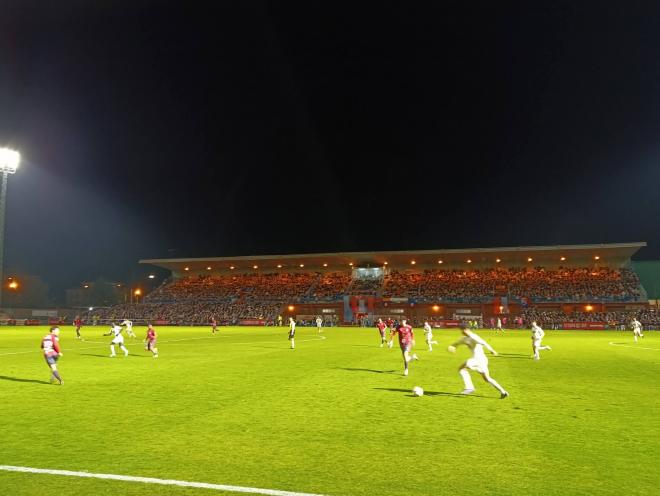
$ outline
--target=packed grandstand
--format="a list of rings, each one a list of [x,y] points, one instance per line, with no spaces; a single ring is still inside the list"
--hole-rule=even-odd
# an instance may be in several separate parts
[[[533,319],[550,328],[572,327],[574,323],[599,323],[608,327],[620,327],[636,316],[649,327],[659,323],[637,275],[630,267],[630,257],[643,243],[622,245],[592,245],[501,249],[306,255],[271,257],[234,257],[207,259],[142,261],[170,269],[173,276],[137,304],[125,304],[95,311],[96,317],[103,321],[123,318],[172,324],[203,325],[214,319],[223,324],[276,324],[282,316],[292,316],[304,323],[320,315],[327,325],[359,323],[369,325],[378,317],[407,317],[417,324],[428,319],[440,325],[450,325],[461,320],[476,320],[480,326],[491,326],[498,317],[511,327],[527,326]]]

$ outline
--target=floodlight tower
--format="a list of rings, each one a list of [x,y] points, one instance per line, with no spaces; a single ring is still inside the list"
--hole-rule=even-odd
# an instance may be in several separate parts
[[[4,257],[4,233],[6,196],[8,180],[8,175],[15,173],[20,163],[20,153],[14,150],[6,148],[0,148],[0,171],[2,174],[2,183],[0,193],[0,309],[2,306],[2,292],[4,288],[4,275],[3,271]]]

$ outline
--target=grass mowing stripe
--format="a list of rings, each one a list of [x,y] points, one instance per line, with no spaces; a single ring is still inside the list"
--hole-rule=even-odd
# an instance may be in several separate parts
[[[652,348],[644,347],[633,345],[629,345],[621,343],[608,342],[610,343],[608,344],[612,346],[627,347],[625,348],[639,349],[656,351],[660,351],[660,348]]]
[[[46,469],[5,465],[0,465],[0,470],[12,472],[32,473],[65,476],[101,479],[164,485],[207,489],[231,492],[254,494],[260,494],[272,496],[324,496],[319,494],[286,491],[248,487],[176,480],[145,477],[127,476],[123,475],[95,473],[77,471]]]

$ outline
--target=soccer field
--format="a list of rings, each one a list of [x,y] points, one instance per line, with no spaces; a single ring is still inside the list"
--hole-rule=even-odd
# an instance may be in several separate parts
[[[428,353],[421,330],[416,332],[419,361],[412,363],[409,377],[403,377],[400,350],[380,348],[377,329],[327,328],[319,335],[315,328],[297,328],[296,349],[290,351],[286,328],[222,328],[214,337],[208,328],[159,328],[159,359],[143,350],[144,328],[135,328],[140,339],[125,339],[131,355],[109,358],[109,337],[101,337],[106,327],[83,327],[84,342],[76,341],[72,327],[63,327],[60,342],[65,353],[58,363],[65,385],[49,385],[49,372],[38,347],[47,328],[0,328],[0,465],[124,475],[327,495],[571,495],[646,495],[658,492],[660,457],[660,334],[650,332],[636,345],[630,332],[548,331],[544,342],[554,350],[542,352],[540,361],[531,360],[530,331],[511,331],[503,335],[478,331],[501,355],[490,359],[490,371],[512,396],[500,401],[498,392],[473,374],[477,391],[471,396],[458,395],[464,385],[456,370],[469,351],[461,346],[455,354],[446,353],[447,346],[461,336],[458,330],[436,331],[437,348]],[[220,490],[0,470],[0,495],[58,494],[190,495],[237,494]],[[423,386],[427,395],[415,398],[410,392],[413,386]]]

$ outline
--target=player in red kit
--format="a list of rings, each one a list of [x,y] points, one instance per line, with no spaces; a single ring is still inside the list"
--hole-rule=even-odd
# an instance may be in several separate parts
[[[413,353],[412,356],[410,353],[415,343],[414,338],[414,334],[412,326],[408,325],[406,319],[402,319],[401,324],[393,331],[391,336],[396,333],[398,336],[400,346],[404,360],[404,375],[408,376],[408,365],[411,360],[418,360],[417,355]]]
[[[153,355],[153,359],[158,357],[158,350],[156,346],[157,338],[157,334],[152,325],[150,324],[148,325],[147,334],[145,340],[146,345],[145,347],[145,351],[151,351]]]
[[[82,326],[82,321],[80,318],[80,316],[76,316],[75,321],[74,319],[73,324],[76,328],[76,338],[82,340],[80,330]]]
[[[388,328],[390,332],[390,339],[388,343],[388,347],[392,349],[393,343],[393,336],[396,328],[396,324],[394,320],[389,318],[386,322]]]
[[[59,339],[60,329],[55,326],[50,329],[49,335],[48,333],[41,341],[41,347],[43,351],[46,362],[50,368],[52,373],[51,380],[51,384],[55,380],[59,381],[60,386],[63,384],[63,380],[57,369],[57,362],[60,356],[63,356],[59,344]]]
[[[386,323],[380,318],[379,318],[377,323],[376,326],[379,332],[381,339],[380,347],[383,347],[386,341],[387,341],[386,337],[386,333],[385,330],[387,327]]]
[[[216,317],[211,317],[212,334],[215,334],[217,330],[217,322],[215,318]]]

